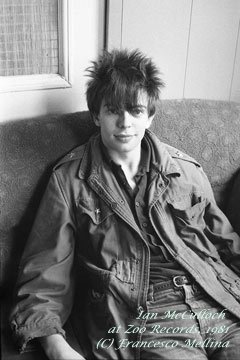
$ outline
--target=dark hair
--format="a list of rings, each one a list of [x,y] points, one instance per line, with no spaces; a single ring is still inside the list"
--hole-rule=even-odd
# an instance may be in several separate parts
[[[147,57],[138,50],[119,50],[115,49],[110,52],[104,51],[97,61],[93,61],[91,67],[87,68],[88,75],[91,79],[88,81],[86,94],[88,107],[92,115],[98,115],[100,110],[101,104],[104,99],[112,106],[117,109],[123,109],[137,105],[139,92],[144,91],[148,97],[148,112],[149,116],[154,115],[156,102],[159,100],[160,90],[165,85],[159,76],[160,74],[158,69],[151,59]]]

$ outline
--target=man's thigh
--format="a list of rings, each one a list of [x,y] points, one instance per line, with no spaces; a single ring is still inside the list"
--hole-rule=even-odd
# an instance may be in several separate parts
[[[194,292],[190,287],[190,291],[184,289],[185,293],[185,302],[194,314],[198,315],[197,320],[199,324],[199,328],[203,341],[203,345],[210,360],[235,360],[240,359],[240,320],[209,297],[203,292],[201,290],[194,294]]]
[[[145,325],[146,329],[142,336],[142,340],[146,346],[141,346],[141,360],[193,360],[204,360],[208,359],[206,351],[204,347],[197,347],[192,344],[203,342],[198,322],[195,318],[190,316],[191,310],[184,300],[185,296],[183,290],[173,289],[169,289],[159,292],[152,301],[148,301],[148,308],[149,314],[157,314],[156,318],[150,316]]]
[[[224,319],[218,321],[215,325],[214,329],[216,332],[214,336],[217,342],[221,345],[214,348],[208,348],[209,356],[211,360],[240,360],[240,321],[234,316],[227,312]],[[221,332],[222,329],[226,329],[227,331]]]
[[[240,359],[240,321],[209,298],[198,288],[190,287],[187,289],[170,289],[162,292],[156,295],[154,300],[148,302],[148,307],[149,313],[157,313],[157,318],[149,318],[146,323],[146,329],[141,340],[145,342],[146,346],[141,347],[141,359],[146,360],[152,360],[156,359],[161,360],[204,360],[208,359],[215,360],[231,360]]]

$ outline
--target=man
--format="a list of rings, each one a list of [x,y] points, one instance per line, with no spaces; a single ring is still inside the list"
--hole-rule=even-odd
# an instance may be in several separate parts
[[[21,347],[24,348],[29,340],[38,337],[49,359],[238,359],[240,354],[240,288],[238,275],[240,271],[240,241],[227,219],[216,205],[209,182],[200,165],[193,159],[160,142],[149,129],[163,83],[153,62],[139,51],[116,51],[106,52],[89,69],[90,78],[87,88],[88,107],[100,132],[56,165],[44,196],[22,260],[17,287],[17,304],[12,311],[11,322]],[[82,317],[75,316],[76,326],[82,326],[88,342],[79,337],[83,351],[81,355],[66,343],[62,327],[71,312],[75,292],[81,300]],[[87,291],[77,282],[80,277],[84,278],[88,287]],[[74,299],[75,308],[80,307],[80,303]]]

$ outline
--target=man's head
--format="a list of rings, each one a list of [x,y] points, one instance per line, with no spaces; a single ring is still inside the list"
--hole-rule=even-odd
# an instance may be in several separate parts
[[[117,110],[128,110],[137,104],[139,95],[143,93],[147,96],[148,108],[148,115],[151,116],[155,114],[155,105],[159,98],[160,90],[164,85],[159,76],[159,71],[151,59],[147,57],[137,50],[130,51],[124,50],[114,50],[110,52],[105,51],[93,65],[87,69],[91,78],[88,82],[86,95],[89,109],[93,117],[98,116],[102,102],[105,101]]]
[[[159,76],[158,70],[151,60],[138,51],[115,50],[111,52],[104,52],[97,62],[93,62],[93,66],[88,69],[91,77],[88,83],[87,94],[88,107],[93,117],[95,124],[100,127],[101,138],[108,151],[110,156],[116,161],[123,158],[130,157],[135,159],[139,158],[141,147],[141,142],[147,128],[149,128],[155,113],[155,108],[156,102],[159,98],[160,88],[164,85]]]

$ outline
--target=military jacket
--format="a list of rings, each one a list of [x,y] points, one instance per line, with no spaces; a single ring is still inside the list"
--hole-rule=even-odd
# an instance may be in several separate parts
[[[137,319],[139,312],[147,310],[147,299],[150,257],[148,245],[145,241],[120,188],[109,167],[103,160],[100,148],[100,135],[96,134],[86,144],[77,148],[58,163],[54,169],[41,204],[21,262],[16,293],[17,300],[11,314],[11,324],[22,350],[30,339],[55,333],[64,333],[63,325],[74,310],[75,329],[85,356],[89,359],[138,359],[140,349],[130,347],[118,349],[119,341],[124,338],[134,341],[141,341],[141,333],[126,334],[127,325],[143,326],[145,319]],[[150,180],[148,190],[148,215],[157,235],[170,253],[204,290],[211,297],[233,314],[240,318],[240,284],[238,275],[240,271],[240,239],[233,230],[227,218],[217,206],[208,180],[201,166],[194,159],[159,141],[151,131],[147,130],[144,138],[151,150]],[[119,332],[108,332],[115,327]],[[100,339],[107,340],[101,347]]]

